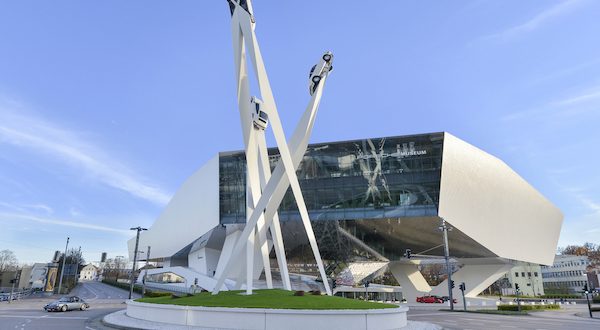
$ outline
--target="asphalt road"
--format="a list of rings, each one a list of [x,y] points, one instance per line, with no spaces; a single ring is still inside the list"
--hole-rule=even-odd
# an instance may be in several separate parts
[[[530,313],[530,316],[514,316],[453,312],[443,312],[435,310],[412,310],[408,312],[408,320],[430,322],[441,326],[445,329],[483,330],[496,329],[502,330],[521,329],[550,330],[559,330],[600,329],[600,316],[594,319],[582,318],[573,314],[587,311],[587,307],[570,308],[559,311],[547,311]]]
[[[90,304],[90,309],[83,311],[54,312],[50,313],[43,310],[43,306],[49,302],[58,299],[59,296],[44,298],[28,298],[18,301],[14,301],[10,304],[4,302],[0,303],[0,330],[28,330],[69,329],[78,330],[85,329],[89,330],[112,329],[104,326],[99,322],[104,315],[126,308],[124,303],[128,296],[128,291],[117,288],[98,282],[83,282],[69,294],[81,297]],[[140,297],[136,293],[134,298]]]

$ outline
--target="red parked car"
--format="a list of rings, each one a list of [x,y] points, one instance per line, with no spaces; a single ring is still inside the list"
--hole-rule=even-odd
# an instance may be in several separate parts
[[[416,300],[417,302],[422,303],[443,303],[443,299],[441,297],[435,296],[423,296],[421,297],[417,297]]]

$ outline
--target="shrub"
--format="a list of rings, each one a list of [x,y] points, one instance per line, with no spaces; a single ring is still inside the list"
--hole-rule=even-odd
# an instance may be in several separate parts
[[[103,279],[102,282],[103,283],[113,286],[129,291],[130,290],[130,286],[128,285],[130,284],[117,282],[113,280]],[[134,285],[134,287],[133,291],[141,294],[142,292],[142,287],[138,285]]]
[[[600,303],[600,296],[597,296],[593,298],[593,302],[596,303]]]
[[[316,295],[320,296],[321,295],[321,291],[319,290],[312,290],[310,291],[311,295]]]
[[[169,292],[165,292],[155,291],[157,292],[149,291],[147,290],[145,297],[156,297],[169,296],[172,294]]]
[[[552,304],[548,305],[521,305],[521,309],[522,311],[529,310],[535,310],[556,309],[560,309],[560,306],[556,304]],[[498,308],[499,311],[517,311],[519,310],[517,305],[499,305]]]
[[[540,298],[549,299],[561,299],[559,298],[568,299],[576,299],[581,298],[581,295],[573,294],[546,294],[548,295],[544,295],[540,296]]]
[[[300,291],[295,291],[294,296],[304,296],[305,292],[302,290],[298,290]]]

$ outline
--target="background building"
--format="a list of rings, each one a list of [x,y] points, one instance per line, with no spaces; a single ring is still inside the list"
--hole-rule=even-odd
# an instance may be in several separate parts
[[[542,267],[542,273],[544,286],[546,293],[580,293],[583,289],[584,285],[588,282],[587,270],[586,269],[590,263],[588,256],[564,255],[556,255],[556,256],[552,265]]]
[[[516,265],[521,263],[552,264],[562,221],[561,212],[502,161],[447,133],[431,133],[417,135],[314,144],[309,145],[297,173],[328,277],[336,278],[349,269],[357,269],[356,278],[370,278],[363,273],[368,269],[375,273],[390,272],[402,287],[403,295],[409,300],[426,293],[447,295],[446,281],[431,287],[419,271],[420,263],[443,255],[442,235],[438,227],[444,218],[454,229],[448,233],[450,252],[456,271],[453,276],[456,283],[466,282],[466,297],[475,296]],[[213,158],[185,182],[150,229],[141,233],[139,250],[145,250],[150,244],[154,260],[163,262],[163,269],[149,270],[148,275],[166,285],[188,286],[195,282],[204,289],[211,291],[246,220],[246,180],[244,152],[224,152]],[[290,272],[319,282],[318,274],[294,199],[289,190],[278,210]],[[254,264],[256,286],[261,286],[262,262]],[[276,149],[269,149],[271,168],[280,160]],[[514,244],[508,244],[497,234],[510,231]],[[133,255],[135,239],[128,241],[131,259]],[[410,260],[404,257],[407,248],[415,255]],[[235,275],[225,286],[235,287]],[[272,262],[274,273],[278,271],[276,263]],[[455,296],[461,296],[456,284]],[[237,272],[246,266],[239,264]],[[256,254],[254,260],[262,260]]]
[[[91,263],[89,263],[82,268],[79,273],[79,280],[88,280],[86,281],[92,280],[96,280],[98,277],[99,270],[96,266]]]
[[[519,294],[529,296],[537,296],[545,294],[544,288],[544,284],[540,265],[536,264],[526,264],[513,267],[499,280],[495,284],[495,290],[496,290],[503,295],[516,295],[516,284],[518,284],[520,290]]]

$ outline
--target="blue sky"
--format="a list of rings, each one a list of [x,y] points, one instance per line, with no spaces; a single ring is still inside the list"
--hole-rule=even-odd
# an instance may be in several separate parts
[[[243,149],[236,104],[229,13],[225,0],[135,1],[15,1],[0,1],[0,249],[12,249],[21,262],[46,262],[71,236],[71,247],[81,246],[87,261],[96,261],[103,250],[110,256],[126,255],[126,240],[133,235],[128,227],[150,226],[181,183],[207,160],[219,151]],[[354,1],[292,1],[254,0],[258,36],[284,127],[290,134],[308,100],[306,73],[326,49],[335,52],[335,70],[328,81],[311,142],[441,131],[447,131],[504,160],[508,164],[563,211],[565,218],[559,245],[588,242],[600,243],[600,157],[598,153],[600,106],[600,2],[591,0],[553,1],[398,1],[376,2]]]

